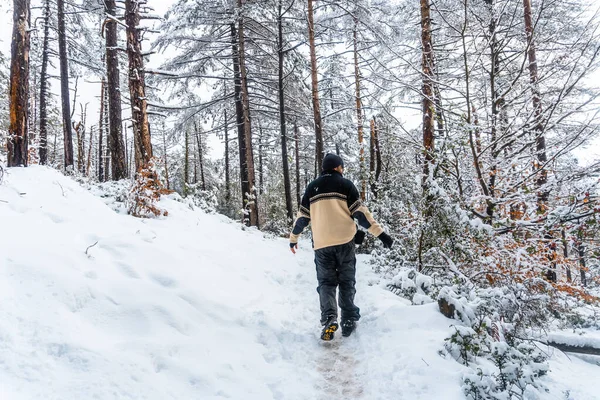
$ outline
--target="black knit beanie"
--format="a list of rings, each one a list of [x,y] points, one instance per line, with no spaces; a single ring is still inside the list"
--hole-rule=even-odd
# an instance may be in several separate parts
[[[341,157],[331,153],[329,153],[323,158],[322,169],[324,171],[328,171],[333,170],[339,166],[340,166],[344,167],[344,163]]]

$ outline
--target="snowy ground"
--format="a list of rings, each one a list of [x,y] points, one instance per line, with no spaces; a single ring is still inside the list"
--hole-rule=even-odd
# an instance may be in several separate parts
[[[296,257],[289,252],[286,240],[266,238],[262,233],[245,231],[224,217],[202,213],[170,198],[161,202],[171,215],[161,220],[139,220],[114,212],[103,200],[53,170],[37,167],[10,170],[0,190],[0,400],[161,399],[355,399],[463,399],[459,383],[464,366],[438,355],[452,323],[437,312],[435,305],[409,306],[405,301],[382,288],[364,256],[359,259],[357,303],[363,316],[356,334],[327,344],[318,340],[318,306],[312,250],[303,242]],[[600,400],[596,381],[600,368],[583,360],[556,353],[551,360],[551,374],[545,382],[551,390],[546,399]]]

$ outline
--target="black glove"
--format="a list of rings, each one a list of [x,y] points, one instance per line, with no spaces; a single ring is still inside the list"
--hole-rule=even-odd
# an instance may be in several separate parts
[[[357,230],[357,231],[354,238],[354,242],[356,245],[360,245],[363,243],[365,236],[366,235],[364,231],[360,230]]]
[[[391,248],[394,242],[394,241],[389,235],[384,232],[378,236],[378,240],[379,238],[383,244],[384,247],[389,249],[390,248]]]

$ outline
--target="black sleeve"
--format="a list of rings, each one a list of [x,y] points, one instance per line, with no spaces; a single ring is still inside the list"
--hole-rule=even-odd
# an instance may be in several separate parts
[[[309,224],[310,222],[310,199],[308,195],[309,191],[307,188],[302,198],[301,202],[295,223],[292,232],[290,236],[291,240],[295,243],[298,239],[298,237]]]

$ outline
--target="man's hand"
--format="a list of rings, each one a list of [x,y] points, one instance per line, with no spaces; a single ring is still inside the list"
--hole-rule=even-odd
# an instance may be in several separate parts
[[[296,250],[298,247],[297,243],[289,243],[291,252],[294,254],[296,254]]]
[[[383,232],[378,236],[378,240],[379,238],[383,244],[384,248],[386,248],[388,249],[392,247],[394,241],[387,233]]]

